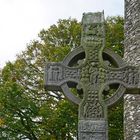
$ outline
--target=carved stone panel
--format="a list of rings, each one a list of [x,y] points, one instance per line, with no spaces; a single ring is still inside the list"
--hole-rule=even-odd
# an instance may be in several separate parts
[[[45,77],[46,88],[48,89],[55,90],[59,90],[61,85],[67,82],[67,81],[71,81],[75,82],[79,81],[80,75],[80,69],[76,68],[72,68],[64,65],[61,63],[48,63],[45,69],[46,72],[44,73],[46,74]]]
[[[135,88],[133,89],[137,88],[137,89],[139,88],[140,80],[140,76],[139,67],[127,66],[124,67],[116,69],[113,70],[113,69],[106,70],[106,75],[105,73],[106,79],[106,81],[119,81],[117,82],[123,84],[126,88],[130,89],[131,88]]]
[[[79,123],[78,128],[78,132],[79,140],[107,140],[107,122],[104,120],[93,120],[95,121],[91,120],[80,120]]]

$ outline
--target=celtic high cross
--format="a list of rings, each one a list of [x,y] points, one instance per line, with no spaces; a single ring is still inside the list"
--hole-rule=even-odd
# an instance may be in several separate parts
[[[63,61],[59,63],[47,63],[45,71],[45,85],[48,90],[59,90],[63,91],[66,97],[73,102],[79,105],[79,117],[78,132],[78,136],[79,140],[108,140],[107,111],[107,107],[112,105],[118,101],[123,95],[126,89],[132,90],[135,94],[135,91],[139,90],[140,86],[140,71],[139,67],[134,67],[124,63],[118,55],[114,53],[110,50],[105,48],[105,40],[104,15],[102,11],[97,13],[91,13],[83,14],[82,25],[82,29],[81,46],[69,53]],[[117,90],[110,98],[106,99],[104,97],[104,91],[110,84],[120,84]],[[81,99],[74,94],[72,94],[69,88],[73,87],[77,84],[78,89],[83,89],[83,98]],[[103,58],[103,54],[106,60],[108,59],[118,67],[116,68],[106,64]],[[74,64],[77,63],[77,66]]]

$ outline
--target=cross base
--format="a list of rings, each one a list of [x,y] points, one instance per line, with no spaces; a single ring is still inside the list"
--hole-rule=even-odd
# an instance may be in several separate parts
[[[108,140],[108,128],[107,124],[108,124],[106,120],[79,120],[78,131],[78,140]]]

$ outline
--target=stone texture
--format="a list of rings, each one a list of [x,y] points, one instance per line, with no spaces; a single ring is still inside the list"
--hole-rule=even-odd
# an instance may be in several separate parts
[[[93,120],[95,121],[91,120],[80,120],[78,125],[79,135],[79,140],[107,140],[108,138],[107,129],[106,131],[107,127],[107,122],[104,120]]]
[[[125,48],[124,59],[129,65],[136,66],[140,65],[140,0],[125,0]],[[125,135],[124,133],[125,140],[140,140],[140,91],[136,91],[138,92],[134,95],[133,95],[130,93],[125,95],[124,98],[124,129]]]
[[[111,59],[114,59],[118,65],[117,64],[117,68],[113,68],[106,65],[105,64],[102,57],[105,43],[104,24],[104,15],[102,11],[97,13],[88,13],[83,15],[82,24],[82,32],[81,45],[82,49],[77,49],[74,51],[70,52],[62,62],[56,63],[48,63],[46,67],[45,81],[45,85],[47,89],[52,90],[62,90],[67,98],[73,102],[79,105],[79,120],[78,135],[80,140],[108,140],[108,135],[107,137],[108,132],[107,113],[107,107],[111,105],[116,103],[123,95],[126,89],[131,89],[135,94],[140,86],[140,79],[139,81],[140,74],[140,70],[138,66],[130,66],[124,63],[119,57],[112,53],[113,52],[108,51],[108,55],[112,56]],[[103,92],[106,86],[108,86],[111,84],[115,84],[119,83],[120,85],[116,93],[108,99],[104,100],[103,96]],[[75,84],[73,83],[77,83],[77,89],[83,89],[83,96],[82,100],[81,100],[70,92],[69,88],[73,87]],[[78,60],[78,66],[74,67],[71,67],[76,60],[80,59],[80,63]],[[85,52],[85,58],[81,57],[83,52]],[[124,64],[123,68],[119,63]],[[138,129],[135,129],[135,132],[138,132]],[[130,35],[126,33],[127,37]],[[133,115],[133,113],[127,115]],[[128,108],[130,107],[126,104]]]
[[[123,95],[123,94],[127,88],[129,92],[138,93],[134,96],[127,95],[124,97],[125,103],[125,111],[124,115],[125,119],[125,140],[135,140],[139,139],[139,97],[138,92],[140,88],[140,70],[139,63],[140,59],[139,54],[139,20],[136,19],[139,18],[139,1],[133,0],[134,1],[128,0],[126,2],[126,10],[125,37],[126,35],[125,44],[125,53],[124,58],[128,62],[122,67],[120,63],[124,64],[125,63],[118,59],[119,57],[109,52],[108,54],[117,62],[117,68],[112,68],[105,65],[102,56],[104,49],[105,45],[104,20],[104,16],[103,12],[92,13],[88,13],[83,15],[82,24],[82,29],[81,48],[76,49],[76,51],[70,52],[62,62],[58,63],[48,63],[45,70],[45,85],[47,89],[52,90],[62,90],[67,98],[73,102],[79,105],[79,125],[78,130],[79,140],[108,140],[107,111],[107,107],[117,102]],[[118,83],[121,85],[117,91],[110,99],[104,100],[103,96],[103,92],[106,86],[108,86],[111,84],[115,84]],[[73,83],[77,83],[77,89],[83,89],[83,96],[82,100],[80,99],[70,92],[69,88],[74,87]],[[70,67],[79,59],[77,67]],[[81,57],[83,52],[85,52],[85,57]]]
[[[124,60],[130,64],[135,66],[140,64],[140,0],[125,0],[125,47]]]
[[[138,95],[126,94],[124,98],[124,132],[125,140],[140,140],[140,95],[136,94]]]

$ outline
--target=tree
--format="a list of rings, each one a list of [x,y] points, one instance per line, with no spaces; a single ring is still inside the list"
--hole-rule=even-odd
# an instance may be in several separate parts
[[[75,105],[67,101],[61,92],[52,92],[44,90],[44,68],[46,61],[52,61],[57,62],[63,60],[64,56],[70,51],[74,48],[80,46],[81,30],[81,25],[74,19],[69,19],[67,20],[59,20],[57,25],[53,25],[47,30],[43,29],[39,34],[40,41],[35,40],[28,44],[27,49],[17,56],[16,62],[10,63],[12,62],[7,63],[5,67],[1,70],[0,77],[0,138],[4,140],[5,139],[13,140],[15,139],[46,140],[69,140],[76,136],[77,126],[77,115],[78,107]],[[106,26],[107,31],[106,34],[107,37],[106,42],[106,47],[112,47],[116,51],[122,54],[122,50],[123,32],[122,28],[123,26],[123,18],[119,17],[112,17],[107,19]],[[122,122],[120,117],[117,121],[116,119],[111,120],[112,118],[122,112],[121,108],[113,108],[110,114],[110,124],[114,124],[114,127],[110,128],[111,135],[111,139],[116,138],[118,139],[123,135],[119,136],[114,136],[116,130],[118,126],[118,122]],[[116,114],[114,114],[114,110],[116,110]]]
[[[123,52],[124,48],[123,50],[124,42],[124,21],[123,17],[117,16],[119,17],[107,17],[105,26],[106,32],[106,47],[108,47],[114,50],[114,52],[122,56],[123,56],[124,50]]]

